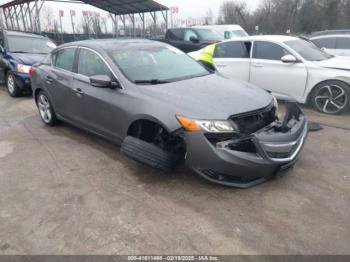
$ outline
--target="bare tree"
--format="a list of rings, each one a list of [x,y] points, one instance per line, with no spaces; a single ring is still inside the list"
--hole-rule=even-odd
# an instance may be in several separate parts
[[[214,20],[213,10],[211,9],[209,9],[206,14],[204,18],[204,21],[205,25],[212,25]]]
[[[44,6],[42,9],[41,13],[42,23],[43,30],[49,32],[57,32],[58,30],[58,25],[57,27],[58,22],[53,9],[52,8],[48,6]]]
[[[329,29],[350,28],[350,0],[263,0],[258,8],[254,12],[250,12],[246,7],[245,2],[237,2],[232,0],[224,2],[221,6],[218,21],[218,23],[223,24],[233,23],[242,25],[248,31],[253,32],[255,25],[259,25],[262,33],[283,34],[288,30],[293,34],[304,33],[309,33],[320,30]]]

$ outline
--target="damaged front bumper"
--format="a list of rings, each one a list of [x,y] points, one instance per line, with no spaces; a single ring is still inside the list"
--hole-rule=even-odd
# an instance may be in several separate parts
[[[248,188],[259,184],[271,179],[283,171],[293,166],[296,162],[305,142],[308,132],[307,121],[305,116],[295,103],[289,103],[287,106],[287,112],[282,122],[277,120],[262,129],[248,136],[238,137],[215,143],[209,140],[205,134],[200,132],[191,133],[191,132],[186,133],[185,137],[187,149],[186,162],[194,171],[209,181],[223,185],[244,188]]]

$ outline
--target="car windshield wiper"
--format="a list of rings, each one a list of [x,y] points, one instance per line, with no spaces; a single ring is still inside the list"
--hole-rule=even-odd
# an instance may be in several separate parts
[[[27,53],[29,52],[21,51],[10,51],[13,53]]]
[[[153,79],[151,80],[134,80],[133,82],[136,84],[149,84],[154,85],[168,83],[171,82],[166,80]]]

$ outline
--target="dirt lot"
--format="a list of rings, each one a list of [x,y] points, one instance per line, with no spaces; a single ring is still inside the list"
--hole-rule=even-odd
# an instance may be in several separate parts
[[[350,114],[343,116],[323,116],[309,109],[305,109],[310,119],[325,124],[324,131],[310,134],[307,144],[296,167],[285,176],[248,190],[232,189],[210,184],[184,168],[170,176],[140,165],[121,155],[118,148],[105,141],[65,124],[54,128],[45,127],[41,121],[31,98],[13,99],[0,87],[0,254],[7,254],[212,254],[350,254]]]

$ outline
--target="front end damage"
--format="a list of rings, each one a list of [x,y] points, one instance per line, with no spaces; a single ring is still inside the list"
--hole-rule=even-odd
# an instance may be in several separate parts
[[[206,179],[212,182],[228,186],[243,188],[248,188],[264,182],[272,178],[293,166],[296,162],[305,142],[308,133],[307,122],[306,118],[296,103],[286,103],[287,110],[283,119],[279,120],[276,115],[276,108],[272,105],[264,109],[239,115],[231,116],[232,124],[238,128],[239,133],[231,134],[215,134],[199,132],[186,132],[185,137],[187,152],[186,157],[186,161],[191,168],[197,173]]]

